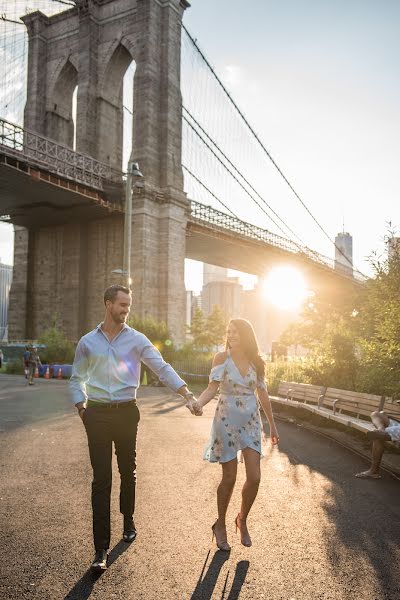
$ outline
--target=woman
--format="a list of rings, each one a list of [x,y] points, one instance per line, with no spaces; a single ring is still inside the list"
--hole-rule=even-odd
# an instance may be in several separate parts
[[[265,365],[260,355],[255,335],[251,324],[243,319],[232,319],[227,330],[226,350],[215,355],[210,375],[210,381],[206,390],[202,393],[193,407],[197,414],[201,414],[203,407],[214,398],[219,386],[220,394],[213,422],[210,439],[204,454],[204,459],[213,462],[219,462],[222,466],[222,478],[217,491],[218,518],[212,528],[219,549],[229,551],[225,519],[228,506],[236,479],[237,469],[237,452],[241,449],[246,469],[246,480],[243,487],[241,508],[235,520],[236,529],[240,531],[241,543],[246,546],[251,546],[252,542],[247,527],[247,517],[257,494],[260,480],[261,434],[261,420],[257,400],[257,396],[269,422],[272,443],[277,444],[279,440],[265,383]]]

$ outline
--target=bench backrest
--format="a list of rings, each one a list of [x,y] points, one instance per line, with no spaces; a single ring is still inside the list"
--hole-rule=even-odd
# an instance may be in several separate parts
[[[400,421],[400,404],[395,401],[391,398],[386,398],[384,404],[383,409],[387,414],[389,417],[391,416]]]
[[[384,397],[380,396],[333,388],[327,388],[323,401],[323,406],[339,412],[344,412],[362,418],[369,418],[372,412],[383,409],[384,401]]]
[[[323,394],[326,388],[321,386],[301,383],[281,381],[278,387],[278,396],[301,402],[313,404],[318,404],[320,396]]]

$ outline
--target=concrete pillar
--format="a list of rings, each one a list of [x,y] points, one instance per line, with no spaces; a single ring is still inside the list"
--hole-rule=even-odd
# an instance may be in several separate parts
[[[10,291],[8,321],[8,334],[9,340],[25,340],[27,337],[27,316],[28,312],[27,307],[28,273],[29,249],[29,231],[22,227],[14,226],[14,260],[13,277]]]

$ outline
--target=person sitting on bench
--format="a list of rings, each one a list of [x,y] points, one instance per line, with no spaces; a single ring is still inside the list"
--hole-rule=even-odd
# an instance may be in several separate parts
[[[368,439],[372,440],[372,460],[370,468],[366,471],[358,473],[355,476],[359,478],[368,479],[381,479],[380,467],[384,450],[384,445],[385,441],[400,442],[400,422],[393,418],[388,416],[384,411],[374,411],[371,415],[371,419],[376,428],[377,429],[367,432]]]

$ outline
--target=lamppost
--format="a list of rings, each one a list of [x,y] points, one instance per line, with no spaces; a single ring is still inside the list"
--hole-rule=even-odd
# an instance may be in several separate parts
[[[123,260],[123,269],[116,269],[111,272],[122,275],[125,279],[127,287],[130,287],[131,281],[131,250],[132,228],[132,177],[141,178],[144,176],[139,169],[139,164],[133,161],[131,154],[128,164],[125,193],[125,206],[124,229]]]

